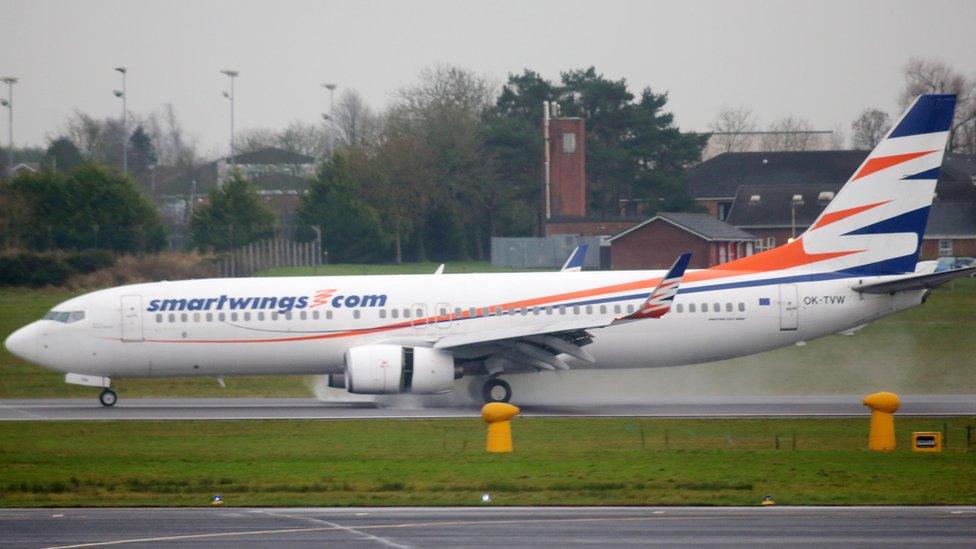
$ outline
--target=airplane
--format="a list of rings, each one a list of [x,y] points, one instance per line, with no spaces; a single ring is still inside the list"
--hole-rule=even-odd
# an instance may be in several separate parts
[[[871,322],[923,303],[932,287],[957,277],[973,275],[974,267],[933,273],[936,262],[917,261],[955,107],[954,95],[922,95],[915,100],[806,232],[784,245],[706,269],[688,270],[688,256],[682,255],[668,271],[607,271],[204,279],[135,284],[92,292],[63,302],[42,318],[12,333],[4,343],[13,355],[65,374],[66,382],[101,387],[100,402],[107,407],[117,402],[111,379],[137,377],[326,374],[330,385],[358,394],[433,394],[453,391],[456,379],[472,375],[485,401],[509,401],[513,396],[509,376],[558,370],[668,367],[708,362],[758,353],[834,334],[850,333]]]

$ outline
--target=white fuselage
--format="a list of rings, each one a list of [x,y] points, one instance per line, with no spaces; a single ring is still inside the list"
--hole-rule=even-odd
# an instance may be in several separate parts
[[[428,346],[445,336],[625,315],[643,302],[662,271],[603,271],[593,272],[210,279],[139,284],[98,291],[66,301],[54,310],[84,312],[84,318],[70,323],[42,319],[18,331],[18,354],[37,364],[60,371],[110,377],[206,376],[341,373],[344,354],[350,347],[374,343]],[[814,276],[763,280],[743,275],[685,283],[666,316],[590,330],[594,342],[585,348],[596,358],[595,365],[567,357],[571,368],[641,368],[693,364],[752,354],[845,331],[921,303],[923,291],[902,292],[895,295],[864,295],[850,289],[857,283],[885,280],[881,277],[818,279]]]

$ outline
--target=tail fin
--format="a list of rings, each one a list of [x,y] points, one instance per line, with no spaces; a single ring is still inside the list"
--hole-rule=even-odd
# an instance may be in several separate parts
[[[581,244],[574,249],[560,270],[564,272],[577,272],[582,271],[588,248],[588,244]]]
[[[953,117],[956,99],[955,95],[923,95],[918,97],[855,172],[810,228],[798,239],[784,246],[730,263],[722,269],[777,270],[798,268],[872,275],[914,273]]]

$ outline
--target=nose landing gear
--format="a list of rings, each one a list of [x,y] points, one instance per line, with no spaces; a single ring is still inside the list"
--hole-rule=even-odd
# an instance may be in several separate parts
[[[511,387],[506,381],[496,378],[489,378],[484,384],[482,388],[482,397],[486,403],[495,402],[507,402],[511,399],[512,393]]]
[[[117,396],[116,392],[109,388],[105,388],[101,393],[99,397],[100,402],[103,406],[108,407],[114,406],[117,401]]]

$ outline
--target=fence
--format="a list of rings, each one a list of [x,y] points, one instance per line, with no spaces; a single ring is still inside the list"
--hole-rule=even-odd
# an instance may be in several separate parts
[[[282,267],[310,267],[319,265],[324,262],[324,255],[322,251],[320,236],[316,236],[314,240],[307,242],[301,242],[281,237],[272,238],[253,242],[226,253],[218,259],[218,269],[220,277],[244,277],[251,276],[260,271]]]
[[[554,235],[547,237],[492,237],[491,242],[491,261],[493,266],[511,268],[553,268],[557,269],[563,265],[575,247],[581,244],[588,244],[589,248],[583,266],[588,269],[597,269],[601,267],[601,247],[602,237],[596,236],[564,235]]]

